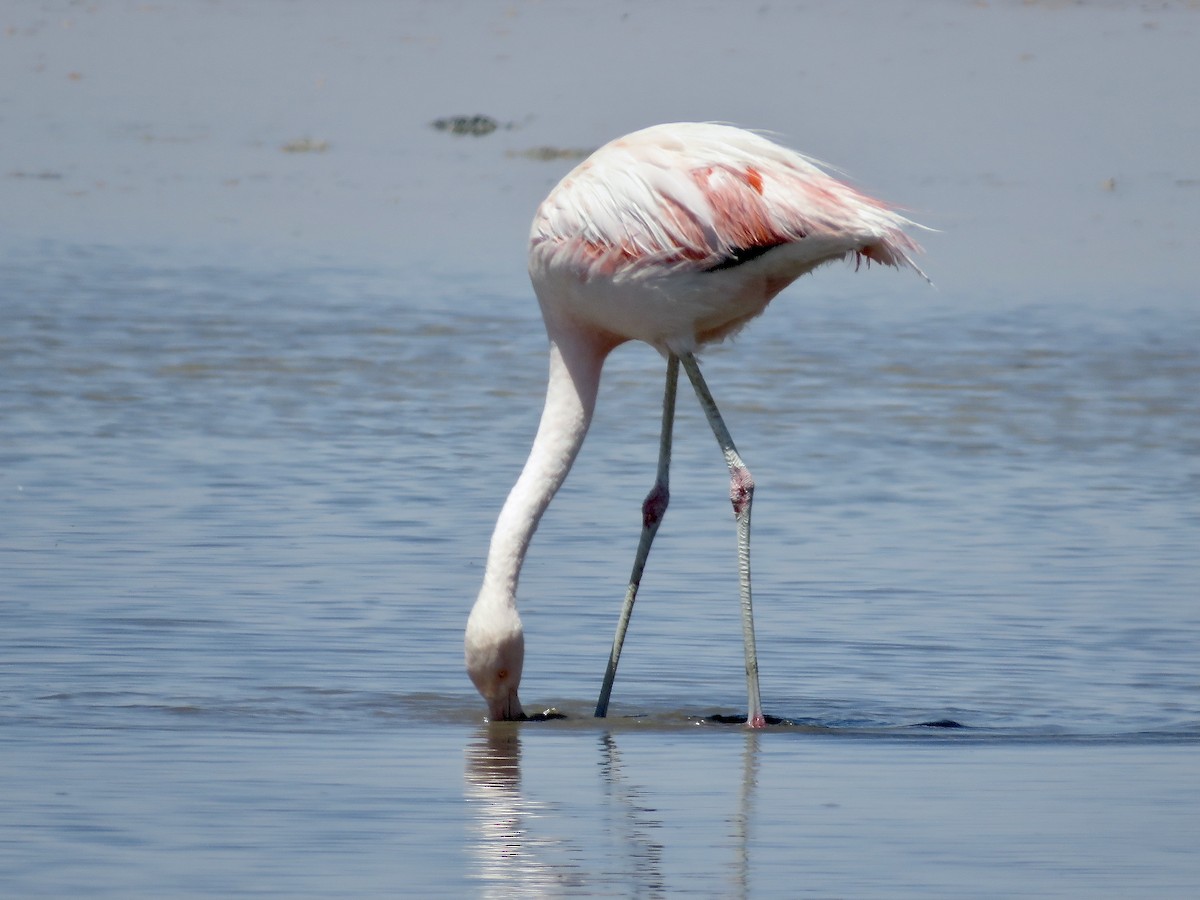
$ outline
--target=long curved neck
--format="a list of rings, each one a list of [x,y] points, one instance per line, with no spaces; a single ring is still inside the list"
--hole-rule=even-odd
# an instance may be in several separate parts
[[[541,517],[566,477],[584,440],[593,414],[603,361],[611,347],[580,340],[558,339],[551,337],[548,385],[544,409],[531,451],[522,472],[507,498],[494,529],[487,560],[481,596],[514,605],[521,565]]]

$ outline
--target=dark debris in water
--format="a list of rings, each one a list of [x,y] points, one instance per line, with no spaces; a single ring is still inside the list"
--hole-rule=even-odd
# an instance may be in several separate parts
[[[718,713],[705,716],[690,716],[690,720],[697,723],[706,723],[730,725],[745,725],[748,717],[744,714],[732,715]],[[914,723],[900,727],[917,728],[964,729],[968,727],[953,719],[944,718]],[[541,722],[567,720],[569,716],[552,707],[540,712],[527,715],[520,721],[529,722]],[[813,721],[791,719],[770,715],[764,715],[766,724],[772,726],[806,726],[819,724]],[[626,719],[642,719],[644,715],[622,717]]]
[[[589,149],[581,148],[558,147],[543,145],[516,151],[509,151],[507,156],[530,159],[536,161],[577,160],[589,156],[593,151]]]
[[[747,715],[732,715],[714,714],[705,718],[705,721],[723,724],[739,724],[744,725],[747,721]],[[768,725],[793,724],[788,720],[770,715],[764,715],[764,719]]]
[[[511,124],[503,126],[495,119],[489,116],[481,114],[473,115],[456,115],[439,118],[430,123],[434,129],[457,135],[483,136],[491,133],[501,127],[512,128]]]
[[[955,729],[961,729],[967,727],[952,719],[945,718],[916,723],[908,727]],[[744,725],[747,720],[747,715],[734,715],[715,714],[704,717],[703,721],[721,724],[733,724]],[[764,715],[767,725],[796,725],[801,723],[794,720],[768,715]]]
[[[429,123],[432,128],[452,135],[482,137],[499,130],[512,130],[519,127],[518,123],[511,122],[503,123],[492,117],[484,114],[455,115],[438,118]],[[505,154],[511,158],[523,158],[541,162],[550,161],[583,159],[593,153],[592,149],[546,145],[541,145],[519,150],[510,150]]]
[[[526,721],[545,721],[561,720],[569,718],[564,714],[559,712],[555,709],[551,708],[539,713],[532,714],[526,717]]]
[[[330,145],[328,141],[315,139],[306,136],[289,141],[283,144],[280,149],[284,152],[296,154],[301,153],[324,153],[329,149]]]
[[[64,177],[62,173],[54,170],[44,170],[32,172],[16,170],[8,173],[8,177],[16,179],[47,180],[60,180]]]

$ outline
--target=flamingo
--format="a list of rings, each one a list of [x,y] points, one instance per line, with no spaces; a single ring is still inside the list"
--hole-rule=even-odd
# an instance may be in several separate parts
[[[657,476],[642,505],[642,531],[594,716],[605,717],[625,635],[651,545],[668,506],[672,431],[679,367],[684,368],[717,440],[730,474],[730,494],[737,531],[737,560],[750,728],[763,727],[750,578],[750,513],[755,484],[717,408],[695,358],[700,347],[730,337],[758,315],[789,283],[824,263],[844,258],[910,268],[925,277],[909,255],[921,249],[904,230],[918,225],[821,170],[814,161],[750,131],[719,124],[675,123],[645,128],[605,144],[563,178],[536,210],[530,236],[529,269],[549,340],[549,374],[543,413],[525,466],[502,507],[490,543],[482,585],[468,619],[464,642],[467,673],[486,702],[491,721],[526,719],[518,694],[524,659],[524,635],[516,598],[520,570],[539,520],[567,476],[590,426],[605,358],[617,346],[636,339],[651,345],[666,358],[666,372]]]

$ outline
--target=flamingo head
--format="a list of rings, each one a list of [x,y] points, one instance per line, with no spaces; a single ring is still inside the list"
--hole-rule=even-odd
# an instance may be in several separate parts
[[[523,627],[514,607],[507,605],[477,603],[468,621],[465,638],[465,661],[468,674],[488,706],[490,721],[518,721],[526,718],[518,697],[518,690],[523,668],[524,648]]]

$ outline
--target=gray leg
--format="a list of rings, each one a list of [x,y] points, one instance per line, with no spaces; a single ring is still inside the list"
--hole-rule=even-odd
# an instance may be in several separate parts
[[[669,502],[669,471],[676,392],[678,379],[679,358],[672,353],[668,358],[664,396],[659,460],[655,483],[643,502],[643,527],[601,691],[595,711],[595,717],[605,717],[621,651],[637,594],[652,543]]]
[[[754,481],[738,453],[731,436],[706,385],[693,354],[681,354],[681,360],[722,450],[731,475],[730,495],[737,523],[738,543],[738,565],[748,698],[747,726],[762,727],[766,724],[762,711],[752,605],[750,565],[750,518]]]

